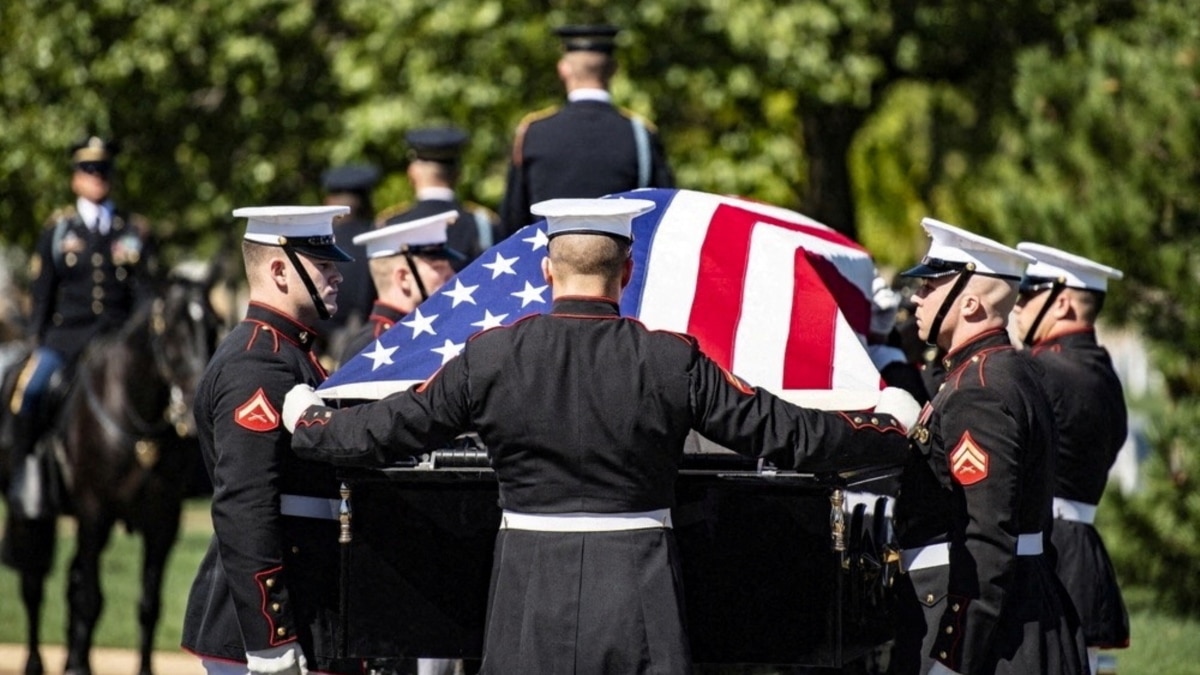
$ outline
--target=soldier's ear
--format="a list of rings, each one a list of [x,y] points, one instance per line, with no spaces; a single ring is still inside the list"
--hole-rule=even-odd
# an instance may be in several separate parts
[[[549,284],[553,285],[553,274],[552,263],[548,255],[541,260],[541,267],[544,280]]]

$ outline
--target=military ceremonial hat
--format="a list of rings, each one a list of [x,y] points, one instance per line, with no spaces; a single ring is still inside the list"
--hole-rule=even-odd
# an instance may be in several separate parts
[[[458,160],[462,149],[468,139],[468,135],[462,130],[452,127],[414,129],[405,134],[405,139],[409,147],[409,155],[411,159],[445,162],[453,162]]]
[[[90,162],[110,162],[119,151],[119,143],[103,139],[97,136],[90,136],[73,144],[70,149],[73,163]]]
[[[569,25],[557,28],[554,32],[562,41],[564,51],[590,51],[611,54],[615,47],[615,36],[619,32],[619,28],[609,25]]]
[[[1047,287],[1057,281],[1070,288],[1106,292],[1108,279],[1123,279],[1123,271],[1062,250],[1031,242],[1022,242],[1017,245],[1017,249],[1035,257],[1037,261],[1030,264],[1025,271],[1025,276],[1022,280],[1022,290],[1036,290],[1040,287]]]
[[[930,248],[920,264],[904,272],[902,276],[932,278],[954,274],[968,269],[976,274],[1016,280],[1021,279],[1025,266],[1036,261],[1032,256],[982,236],[931,218],[924,218],[921,224],[931,238]]]
[[[546,217],[548,237],[566,233],[588,233],[609,234],[632,239],[632,219],[655,208],[655,202],[639,199],[595,199],[561,198],[534,203],[531,207],[531,214]]]
[[[349,206],[265,206],[237,208],[233,212],[233,217],[244,217],[248,219],[244,238],[249,241],[292,249],[312,258],[337,261],[353,261],[352,257],[336,245],[332,224],[334,218],[349,213]]]
[[[322,173],[321,180],[323,190],[327,193],[349,192],[362,193],[369,192],[378,182],[380,175],[379,169],[372,165],[366,164],[351,164],[330,168]]]
[[[354,244],[364,246],[370,259],[411,253],[417,255],[441,257],[452,257],[456,254],[446,247],[447,237],[447,227],[457,219],[459,213],[455,210],[450,210],[445,212],[414,220],[390,225],[355,236],[353,240]]]

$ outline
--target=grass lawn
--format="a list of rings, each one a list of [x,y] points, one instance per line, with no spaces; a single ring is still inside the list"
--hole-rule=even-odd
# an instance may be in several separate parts
[[[137,603],[140,595],[141,539],[118,525],[102,558],[101,577],[105,605],[96,630],[95,641],[96,646],[133,648],[138,644]],[[192,580],[207,547],[211,532],[207,499],[186,502],[180,535],[169,557],[163,587],[161,616],[155,637],[155,649],[178,651],[186,602]],[[41,626],[43,641],[49,644],[64,644],[66,636],[65,594],[66,590],[66,572],[74,552],[71,521],[64,519],[59,522],[59,533],[54,568],[47,580]],[[0,643],[24,643],[26,639],[26,622],[20,597],[19,578],[10,568],[0,567]]]
[[[1133,635],[1131,648],[1117,652],[1118,672],[1124,675],[1147,673],[1168,675],[1196,673],[1200,659],[1200,619],[1173,616],[1159,611],[1149,589],[1126,589],[1126,599],[1130,609]],[[136,606],[139,584],[141,545],[139,538],[117,529],[102,560],[105,597],[105,606],[96,634],[96,645],[132,648],[137,644]],[[171,555],[164,585],[163,612],[156,636],[156,649],[177,650],[187,595],[194,573],[207,546],[211,530],[207,500],[192,500],[185,505],[184,522],[179,540]],[[65,619],[63,608],[65,593],[65,571],[73,551],[69,522],[62,521],[59,528],[60,536],[55,567],[47,585],[47,600],[42,619],[43,638],[49,643],[64,643]],[[19,596],[18,578],[10,569],[0,567],[0,643],[24,643],[25,623]]]

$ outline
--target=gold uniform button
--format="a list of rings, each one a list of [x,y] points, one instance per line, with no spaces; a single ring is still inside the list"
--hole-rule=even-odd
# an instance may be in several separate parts
[[[857,424],[861,424],[863,419],[861,416],[857,416],[855,417],[854,418],[854,423]]]
[[[54,313],[52,317],[52,321],[55,326],[60,326],[63,322],[63,316],[59,313]]]
[[[877,425],[879,424],[879,420],[877,417],[873,417],[869,419],[872,425]]]
[[[958,612],[960,608],[960,606],[958,603],[954,603],[952,607],[953,612]]]
[[[288,630],[284,627],[280,627],[276,629],[276,634],[281,637],[286,636]]]
[[[123,267],[118,267],[114,274],[118,281],[123,281],[127,278],[128,274],[127,270]]]
[[[64,261],[68,267],[73,267],[77,264],[78,260],[77,255],[73,252],[69,252],[64,257]]]
[[[274,603],[271,605],[272,611],[273,611],[277,613],[281,610],[281,606],[280,603]]]
[[[104,296],[104,289],[99,286],[94,286],[92,292],[93,298],[100,301]]]
[[[298,554],[300,550],[298,546],[294,546],[292,547],[291,548],[291,552],[294,554]]]
[[[952,634],[953,632],[953,626],[947,626],[945,629],[945,633],[948,634]]]
[[[934,595],[931,593],[926,596],[926,603],[932,604],[934,601]]]
[[[94,283],[99,284],[103,282],[105,278],[104,271],[98,269],[93,272],[93,279]]]
[[[102,302],[98,300],[94,300],[92,304],[92,310],[94,314],[98,315],[102,314],[104,310],[104,306]]]
[[[973,356],[971,360],[973,364],[974,363],[978,363],[980,359],[981,358],[977,355],[975,356]]]
[[[267,588],[273,588],[275,584],[275,582],[274,578],[267,578],[264,583]]]
[[[91,262],[94,267],[98,267],[102,266],[104,262],[104,258],[102,254],[97,252],[92,254],[91,258]]]
[[[943,659],[947,658],[947,653],[948,652],[942,651],[940,652],[939,653],[939,657]]]

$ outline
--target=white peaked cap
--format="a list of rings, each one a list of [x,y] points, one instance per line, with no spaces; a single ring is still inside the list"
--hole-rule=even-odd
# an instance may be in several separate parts
[[[638,199],[573,199],[552,199],[536,203],[531,206],[531,213],[545,217],[548,237],[566,233],[592,233],[609,234],[632,239],[632,222],[634,218],[655,208],[654,201]]]
[[[456,210],[449,211],[410,221],[393,224],[357,235],[353,239],[353,244],[365,246],[367,258],[377,258],[398,255],[409,249],[418,254],[422,248],[437,247],[444,247],[447,241],[447,228],[459,217]]]
[[[1027,277],[1054,279],[1063,279],[1067,287],[1106,292],[1108,279],[1123,279],[1123,271],[1062,250],[1031,242],[1022,242],[1017,245],[1018,249],[1035,257],[1036,261],[1028,266],[1024,272]]]
[[[237,208],[233,211],[232,216],[248,218],[244,239],[258,243],[277,246],[286,246],[313,257],[348,261],[354,259],[335,245],[332,222],[334,218],[348,214],[350,210],[348,206],[265,206]]]
[[[974,273],[1016,280],[1021,278],[1027,265],[1035,262],[1033,256],[985,237],[928,217],[921,220],[921,224],[932,240],[928,251],[921,264],[905,272],[903,276],[922,277],[936,277],[958,272],[972,265]]]

